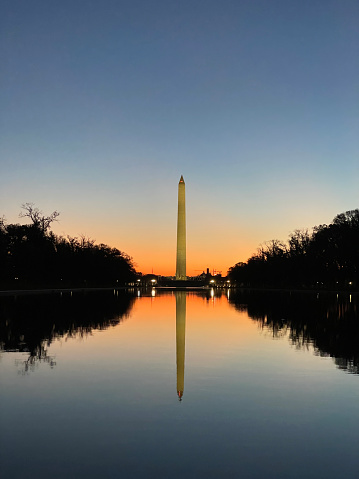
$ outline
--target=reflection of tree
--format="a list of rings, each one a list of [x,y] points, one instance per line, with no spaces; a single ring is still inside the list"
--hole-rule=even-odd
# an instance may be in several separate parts
[[[36,351],[31,351],[29,355],[26,360],[16,360],[16,364],[21,367],[21,371],[24,375],[31,370],[33,370],[41,363],[47,363],[52,369],[56,364],[54,356],[50,356],[47,352],[47,348],[45,344],[41,344],[37,346]]]
[[[334,358],[337,367],[351,373],[359,374],[359,324],[358,317],[357,296],[345,294],[341,295],[320,293],[320,295],[308,293],[306,294],[282,292],[253,292],[238,292],[231,296],[231,302],[235,308],[241,311],[245,310],[252,319],[257,321],[261,327],[275,337],[288,336],[292,344],[301,349],[313,346],[316,355],[327,356]]]
[[[47,350],[51,343],[58,338],[64,338],[85,337],[91,334],[93,330],[104,329],[117,324],[128,315],[133,303],[134,298],[123,291],[98,291],[90,293],[73,293],[68,292],[44,295],[7,296],[0,298],[0,349],[7,351],[25,352],[29,354],[28,358],[22,362],[25,372],[33,368],[40,362],[48,363],[52,368],[55,364],[54,358],[48,355]]]

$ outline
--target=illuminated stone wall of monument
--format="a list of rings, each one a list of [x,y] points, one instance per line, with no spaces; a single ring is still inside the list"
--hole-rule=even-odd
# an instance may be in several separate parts
[[[185,183],[182,175],[178,186],[178,206],[177,229],[177,250],[176,273],[176,280],[186,280],[186,222],[185,199]]]

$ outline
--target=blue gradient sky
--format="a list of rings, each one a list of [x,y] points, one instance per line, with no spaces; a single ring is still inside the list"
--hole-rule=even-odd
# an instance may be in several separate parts
[[[142,272],[175,273],[177,186],[181,173],[186,180],[187,204],[188,275],[208,266],[224,272],[237,261],[245,261],[262,242],[273,238],[286,239],[291,230],[330,222],[337,213],[358,207],[359,163],[358,79],[359,67],[359,3],[353,0],[193,1],[110,0],[98,1],[3,1],[1,29],[2,86],[1,90],[0,211],[9,222],[17,222],[21,203],[33,202],[45,212],[61,211],[60,222],[53,228],[57,234],[86,235],[130,253]]]

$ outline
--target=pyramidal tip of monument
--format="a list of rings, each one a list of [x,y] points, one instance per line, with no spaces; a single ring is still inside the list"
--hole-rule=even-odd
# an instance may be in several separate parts
[[[179,182],[181,183],[184,183],[183,175],[182,174]]]

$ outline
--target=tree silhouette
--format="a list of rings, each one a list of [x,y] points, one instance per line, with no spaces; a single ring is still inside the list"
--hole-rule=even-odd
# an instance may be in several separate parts
[[[42,212],[36,207],[35,207],[33,203],[25,203],[20,206],[24,211],[19,214],[19,217],[26,217],[30,218],[33,223],[33,225],[44,233],[48,230],[52,222],[57,221],[57,217],[61,214],[59,212],[55,211],[48,216],[44,216]]]
[[[287,244],[277,240],[272,240],[259,247],[257,253],[248,259],[247,263],[238,263],[229,269],[229,276],[232,281],[242,286],[257,287],[339,288],[357,288],[359,284],[359,208],[337,215],[331,224],[315,226],[310,234],[307,229],[297,230],[290,234]]]
[[[47,217],[31,203],[26,203],[22,205],[24,212],[20,212],[20,217],[30,219],[32,223],[23,225],[17,224],[7,225],[3,217],[0,222],[0,280],[3,287],[12,287],[17,289],[23,287],[61,287],[114,286],[124,284],[133,280],[136,274],[131,257],[117,249],[104,244],[97,245],[94,240],[82,236],[78,238],[57,236],[50,229],[51,223],[57,220],[59,214],[56,210]]]

